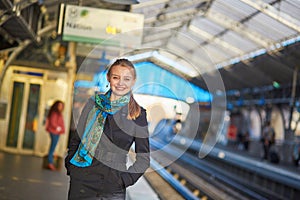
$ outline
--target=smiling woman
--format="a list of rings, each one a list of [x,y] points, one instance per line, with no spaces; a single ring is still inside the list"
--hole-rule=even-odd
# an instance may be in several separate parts
[[[134,69],[134,66],[128,61],[124,59],[121,59],[116,61],[114,65],[112,65],[108,71],[107,76],[107,80],[109,81],[112,92],[111,96],[111,100],[116,100],[128,93],[129,93],[132,87],[134,86],[136,78],[136,73]]]
[[[65,161],[66,167],[70,178],[69,199],[125,199],[126,195],[126,187],[134,184],[144,173],[150,164],[149,149],[149,141],[148,124],[145,109],[139,106],[132,95],[132,91],[136,78],[136,74],[135,69],[132,63],[126,59],[118,59],[113,63],[109,69],[106,77],[110,85],[110,90],[104,94],[96,92],[88,101],[82,111],[77,128],[77,134],[71,138],[68,154]],[[133,143],[135,143],[136,161],[127,170],[127,154]]]

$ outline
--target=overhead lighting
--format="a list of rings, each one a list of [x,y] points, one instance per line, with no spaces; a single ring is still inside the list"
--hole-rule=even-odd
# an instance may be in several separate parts
[[[139,54],[137,54],[127,57],[130,61],[138,61],[140,60],[154,58],[164,63],[173,68],[186,75],[190,77],[195,77],[199,75],[199,72],[194,69],[193,69],[175,61],[172,59],[168,58],[163,55],[162,55],[157,51],[149,51],[151,52],[146,52]]]
[[[186,67],[188,66],[184,66],[180,64],[172,59],[170,59],[160,54],[159,52],[155,51],[153,53],[153,57],[162,62],[167,64],[168,65],[185,74],[189,76],[190,77],[195,77],[199,75],[199,74],[196,70],[189,68]]]
[[[109,3],[119,4],[128,5],[136,4],[140,3],[136,0],[102,0]]]
[[[139,54],[136,54],[128,57],[128,60],[132,61],[136,61],[145,59],[150,58],[153,56],[153,51],[149,52],[147,52]]]
[[[273,87],[277,89],[280,88],[280,84],[278,82],[274,81],[273,82]]]

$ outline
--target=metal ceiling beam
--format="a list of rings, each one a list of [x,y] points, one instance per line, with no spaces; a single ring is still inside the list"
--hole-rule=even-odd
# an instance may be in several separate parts
[[[195,16],[195,15],[199,13],[199,11],[197,9],[193,8],[191,9],[187,9],[181,10],[170,12],[169,12],[162,14],[158,15],[158,19],[156,20],[161,21],[173,19],[177,20],[176,19],[189,16],[191,18]]]
[[[194,18],[204,14],[207,10],[211,2],[211,0],[206,0],[204,1],[196,1],[199,3],[192,8],[182,8],[181,10],[169,11],[167,10],[174,8],[174,5],[185,5],[183,4],[172,4],[172,3],[177,1],[170,1],[169,5],[167,6],[156,16],[157,18],[154,22],[153,20],[152,26],[157,27],[157,26],[161,28],[162,24],[166,24],[167,28],[169,25],[167,24],[174,24],[173,22],[177,20],[180,20],[179,26],[172,29],[179,30],[184,27],[191,22]],[[166,40],[165,44],[167,45],[168,44],[168,40]],[[164,25],[162,27],[166,28]],[[176,34],[176,32],[174,36],[175,38]],[[171,36],[169,39],[172,38]]]
[[[19,43],[22,41],[17,38],[15,38],[4,29],[0,26],[0,35],[1,35],[5,38],[8,43],[13,43],[15,41]]]
[[[2,86],[3,80],[6,72],[12,61],[15,60],[15,59],[23,49],[24,49],[32,42],[29,40],[24,40],[24,42],[20,43],[18,47],[9,55],[9,57],[6,62],[0,74],[0,89]]]
[[[166,20],[170,20],[179,19],[182,17],[187,16],[191,17],[190,18],[195,16],[195,15],[198,11],[196,7],[192,8],[183,8],[179,10],[171,10],[178,7],[176,7],[170,6],[167,2],[165,6],[165,7],[160,9],[156,16],[155,16],[148,18],[145,15],[145,23],[153,23],[155,26],[158,21],[158,23],[160,22],[164,23]],[[171,4],[172,1],[170,0],[169,3]]]
[[[168,47],[173,50],[180,52],[183,57],[186,57],[190,59],[188,60],[192,60],[198,65],[205,66],[206,70],[209,68],[213,69],[215,64],[215,61],[213,61],[213,58],[216,58],[221,57],[217,54],[212,52],[208,55],[207,50],[204,45],[203,47],[196,42],[193,43],[187,42],[178,38],[172,38],[172,40],[168,43],[167,47]],[[199,55],[203,55],[200,58]],[[174,40],[176,41],[171,41]]]
[[[185,7],[197,5],[201,4],[201,3],[209,1],[210,0],[194,0],[184,1],[180,1],[176,0],[178,1],[172,1],[169,3],[170,7]]]
[[[204,14],[207,10],[210,4],[211,4],[211,0],[196,0],[192,1],[176,2],[172,3],[172,1],[170,0],[168,1],[168,5],[163,8],[160,9],[160,10],[156,16],[150,17],[145,16],[145,24],[148,23],[154,23],[158,21],[162,21],[163,23],[167,20],[171,21],[175,19],[179,19],[179,20],[183,17],[189,17],[190,19],[196,17],[194,16],[199,16],[199,14]],[[131,10],[134,12],[134,9]]]
[[[159,4],[164,4],[170,1],[171,0],[150,0],[152,1],[140,2],[139,4],[135,4],[131,6],[131,10],[139,9],[142,8],[152,6]]]
[[[176,52],[176,55],[181,55],[181,57],[183,57],[187,60],[194,64],[197,69],[200,70],[200,73],[203,74],[211,70],[211,66],[212,64],[207,62],[207,61],[203,59],[203,57],[196,56],[193,54],[188,54],[187,51],[183,50],[183,48],[181,48],[179,44],[172,43],[168,43],[167,47],[165,48],[172,50],[172,52]]]
[[[15,40],[19,39],[21,40],[30,39],[36,41],[39,39],[36,36],[36,35],[31,28],[23,18],[14,15],[8,19],[2,26],[2,28],[8,32],[9,34],[15,38],[16,38]]]
[[[22,10],[38,2],[38,0],[26,0],[24,1],[20,1],[15,3],[13,7],[13,11],[18,15],[20,15],[21,10]]]
[[[149,42],[147,43],[143,42],[142,47],[143,48],[160,48],[164,46],[165,45],[165,41],[161,40],[157,40],[155,41]]]
[[[143,38],[143,42],[147,43],[152,41],[159,40],[167,38],[172,37],[172,32],[170,31],[164,31],[162,32],[156,33],[152,33],[148,35]]]
[[[205,39],[210,42],[214,42],[219,45],[223,48],[227,50],[229,50],[235,53],[235,54],[242,55],[246,53],[244,52],[232,45],[219,38],[214,36],[207,32],[193,25],[190,25],[188,28],[190,31],[196,35],[201,37]]]
[[[239,0],[246,4],[252,7],[269,16],[280,22],[285,25],[295,30],[300,33],[300,26],[297,24],[300,24],[300,22],[296,19],[285,13],[275,8],[271,5],[262,1],[263,0]]]
[[[153,27],[145,27],[144,33],[144,37],[147,37],[151,35],[155,35],[165,32],[171,32],[172,30],[164,28],[156,27],[151,28]]]
[[[45,34],[55,30],[56,28],[56,23],[53,23],[47,26],[42,28],[43,29],[38,30],[37,35],[37,36],[41,36],[45,35]]]
[[[154,17],[148,18],[144,20],[145,27],[149,26],[162,27],[171,27],[175,25],[173,24],[181,24],[186,23],[191,20],[191,16],[187,15],[186,16],[182,16],[177,18],[170,18],[165,20],[159,21],[158,21],[156,17]]]
[[[11,10],[13,7],[13,5],[11,1],[9,0],[1,0],[0,3],[0,9],[7,10]]]
[[[225,15],[221,14],[221,13],[210,10],[204,15],[209,19],[220,25],[237,33],[245,37],[246,38],[248,38],[253,41],[259,45],[264,47],[268,49],[270,46],[274,44],[274,41],[271,40],[254,31],[241,23],[237,21],[233,20]]]
[[[1,27],[4,23],[5,25],[5,22],[9,20],[9,19],[13,17],[12,15],[4,15],[2,16],[1,16],[0,21],[0,25]]]
[[[144,39],[143,42],[146,43],[155,42],[153,41],[161,40],[164,44],[168,39],[170,37],[172,37],[168,35],[164,35],[166,36],[155,37],[157,38]]]
[[[165,21],[162,23],[156,23],[155,26],[151,27],[153,26],[144,26],[146,27],[150,27],[154,29],[156,28],[161,29],[178,29],[178,28],[183,26],[183,24],[187,23],[189,19],[188,17],[188,19],[176,20]]]
[[[204,14],[207,10],[210,4],[211,0],[192,0],[188,1],[179,1],[181,2],[175,1],[170,1],[161,12],[157,15],[157,19],[159,20],[170,19],[174,17],[183,16],[188,15],[188,16],[192,15],[192,17],[195,17],[200,14]]]

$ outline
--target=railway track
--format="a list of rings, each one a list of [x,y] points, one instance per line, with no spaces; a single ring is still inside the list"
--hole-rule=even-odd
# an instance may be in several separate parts
[[[185,152],[180,158],[165,168],[174,178],[174,181],[181,183],[182,187],[186,188],[198,199],[251,199],[257,199],[261,200],[268,199],[296,199],[297,191],[295,191],[285,196],[272,189],[268,190],[264,187],[258,187],[248,180],[249,176],[245,176],[247,169],[244,169],[245,173],[243,174],[234,174],[233,171],[228,169],[233,167],[232,165],[210,157],[204,159],[200,159],[192,152]],[[162,155],[155,155],[157,156],[152,158],[158,163],[164,163],[166,158],[172,160],[179,148],[174,145],[168,145],[168,148],[164,147],[164,152],[161,152]],[[155,149],[160,149],[165,145],[161,141],[151,140],[151,147]],[[270,185],[274,185],[272,182]]]

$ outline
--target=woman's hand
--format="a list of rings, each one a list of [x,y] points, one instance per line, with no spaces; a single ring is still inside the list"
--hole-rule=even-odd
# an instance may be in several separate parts
[[[59,125],[56,129],[58,132],[62,130],[62,129]]]

